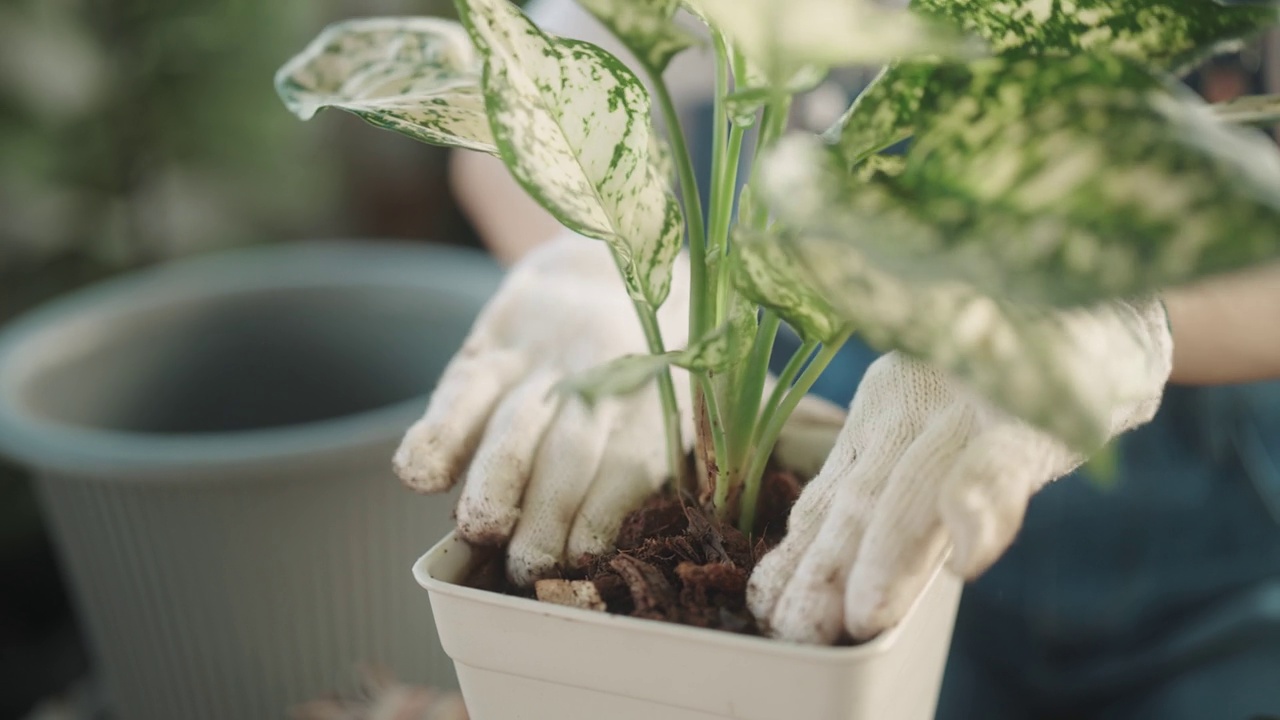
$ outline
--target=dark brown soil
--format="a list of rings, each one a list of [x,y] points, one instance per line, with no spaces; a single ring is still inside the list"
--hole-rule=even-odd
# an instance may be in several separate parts
[[[760,633],[745,603],[746,582],[756,562],[782,538],[790,508],[799,494],[800,484],[795,476],[783,471],[767,472],[759,501],[754,539],[750,539],[730,524],[717,521],[714,516],[686,497],[683,501],[668,489],[626,517],[617,539],[617,550],[601,556],[579,558],[571,567],[562,569],[560,578],[592,581],[611,613],[755,635]],[[474,549],[480,556],[466,585],[528,598],[534,596],[531,589],[517,589],[506,580],[503,568],[504,549]]]

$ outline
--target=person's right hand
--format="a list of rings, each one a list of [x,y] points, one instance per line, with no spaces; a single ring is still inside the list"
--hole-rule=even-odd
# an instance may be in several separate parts
[[[564,560],[611,549],[623,518],[654,492],[668,476],[662,416],[656,382],[629,396],[602,399],[590,410],[580,401],[552,392],[559,380],[624,355],[649,352],[639,321],[606,244],[567,233],[535,249],[517,263],[475,323],[469,337],[444,372],[423,417],[408,430],[393,460],[396,473],[413,489],[428,493],[445,492],[465,473],[465,485],[456,511],[459,535],[472,544],[495,546],[508,542],[507,573],[514,582],[524,586],[551,573]],[[676,264],[669,297],[657,314],[667,348],[682,348],[686,345],[689,286],[687,261],[682,256]],[[692,440],[688,375],[678,371],[675,384],[685,426],[682,435],[686,443]]]

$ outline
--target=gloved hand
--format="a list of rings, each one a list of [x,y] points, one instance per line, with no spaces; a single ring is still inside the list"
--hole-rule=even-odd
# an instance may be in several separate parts
[[[444,372],[422,418],[409,429],[392,461],[397,474],[413,489],[428,493],[447,491],[466,472],[465,484],[456,511],[459,534],[472,544],[499,545],[509,540],[507,571],[513,582],[527,586],[566,559],[611,548],[623,517],[653,493],[668,476],[661,407],[655,382],[627,397],[602,399],[591,410],[578,400],[553,393],[553,386],[564,378],[627,354],[648,352],[638,317],[605,243],[567,233],[535,249],[516,264],[475,323],[465,343]],[[658,313],[660,329],[669,349],[686,345],[689,285],[687,260],[675,266],[670,295]],[[688,375],[678,371],[674,379],[683,418],[689,416]],[[692,442],[691,422],[687,422],[681,436]]]
[[[630,396],[602,399],[590,410],[578,401],[549,394],[560,379],[627,354],[648,352],[636,314],[605,244],[567,233],[531,252],[516,265],[476,321],[467,340],[443,374],[422,418],[408,430],[393,460],[395,471],[410,488],[427,493],[446,492],[465,473],[465,484],[456,510],[459,535],[475,545],[500,545],[508,541],[507,573],[514,582],[525,586],[546,575],[561,561],[611,550],[623,518],[657,490],[668,476],[660,400],[654,383]],[[806,477],[818,472],[846,417],[842,408],[810,396],[800,403],[778,438],[775,454],[781,463]],[[686,346],[690,268],[684,255],[675,263],[670,296],[657,315],[667,348]],[[686,449],[694,441],[688,373],[673,369]]]
[[[829,644],[845,630],[856,640],[865,640],[898,623],[949,553],[949,569],[968,579],[980,574],[1007,549],[1021,525],[1029,498],[1047,483],[1074,470],[1084,459],[1053,437],[1005,413],[943,373],[895,352],[878,359],[867,371],[830,457],[793,508],[784,540],[757,565],[748,586],[749,609],[773,636],[798,642]],[[1156,412],[1171,368],[1172,342],[1163,306],[1152,300],[1140,305],[1118,302],[1093,310],[1072,312],[1068,321],[1080,341],[1109,353],[1122,353],[1137,392],[1112,403],[1109,433],[1113,436],[1150,420]]]

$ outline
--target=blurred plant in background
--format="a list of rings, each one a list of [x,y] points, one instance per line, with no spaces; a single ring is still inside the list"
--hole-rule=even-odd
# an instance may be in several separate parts
[[[303,134],[273,96],[271,77],[283,54],[337,17],[386,12],[447,12],[446,2],[362,2],[328,0],[9,0],[0,7],[0,174],[0,314],[83,281],[144,264],[240,244],[332,235],[424,236],[444,232],[466,235],[442,190],[442,153],[378,152],[377,144],[344,138],[349,124],[336,119]],[[344,153],[318,152],[321,145],[339,146]]]

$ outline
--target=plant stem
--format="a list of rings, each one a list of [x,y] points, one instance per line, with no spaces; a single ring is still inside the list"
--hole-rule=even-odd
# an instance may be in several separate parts
[[[713,447],[712,457],[715,467],[713,472],[710,462],[707,468],[709,474],[713,475],[715,484],[714,506],[722,516],[727,510],[724,506],[727,495],[727,476],[721,471],[720,464],[726,462],[727,450],[722,408],[712,380],[706,373],[698,373],[699,381],[707,410],[708,420]]]
[[[735,368],[729,393],[735,402],[731,410],[727,444],[730,455],[726,464],[720,468],[728,477],[730,488],[742,481],[744,467],[767,415],[762,416],[760,404],[770,357],[781,321],[775,312],[766,309],[757,330],[745,368]],[[768,103],[765,108],[761,130],[755,150],[757,157],[762,148],[775,141],[785,129],[790,105],[790,97]],[[724,263],[718,269],[717,285],[721,294],[717,307],[726,308],[725,298],[730,289],[729,263]],[[736,180],[736,164],[741,154],[741,127],[735,125],[729,139],[733,175]],[[738,219],[754,229],[763,229],[769,218],[761,205],[750,217]],[[712,238],[727,250],[727,239],[713,233]],[[735,52],[735,74],[742,64],[741,57]],[[772,400],[769,411],[776,409],[778,401]],[[758,166],[752,165],[753,174]],[[726,218],[723,227],[729,226]],[[787,382],[794,380],[794,374]]]
[[[813,341],[804,341],[790,359],[780,375],[777,382],[765,406],[760,413],[761,420],[754,429],[750,445],[755,448],[759,443],[767,420],[773,416],[782,400],[820,343]]]
[[[725,322],[728,314],[728,298],[730,284],[728,239],[737,187],[737,181],[741,155],[747,127],[729,121],[725,98],[728,94],[729,69],[733,68],[735,88],[739,80],[740,70],[745,64],[740,53],[734,51],[732,59],[722,34],[717,33],[714,38],[717,61],[717,94],[715,108],[716,149],[724,148],[724,155],[714,165],[716,173],[713,177],[711,215],[708,245],[718,250],[715,283],[715,325]]]
[[[745,479],[744,493],[740,506],[739,529],[749,535],[753,528],[756,508],[764,471],[780,432],[793,411],[850,336],[852,332],[846,332],[834,342],[823,347],[801,375],[771,416],[763,418],[767,423],[758,443],[754,449],[754,454]]]
[[[672,476],[678,487],[683,487],[685,483],[684,447],[681,433],[679,409],[676,399],[672,377],[669,370],[664,370],[657,378],[662,409],[669,467]],[[650,353],[657,355],[666,352],[657,319],[656,311],[652,306],[636,301],[635,306],[644,332]]]
[[[715,93],[713,115],[712,165],[707,245],[710,252],[715,252],[716,264],[708,297],[711,301],[712,327],[718,326],[724,316],[723,269],[727,263],[725,253],[736,178],[730,176],[730,165],[735,168],[741,147],[740,133],[736,150],[730,146],[731,136],[725,99],[730,90],[730,62],[727,43],[721,33],[713,32],[715,54]]]
[[[761,400],[771,352],[781,323],[779,316],[771,310],[765,310],[744,369],[740,376],[738,388],[739,393],[730,427],[728,444],[731,452],[729,471],[735,482],[739,479],[757,429],[757,423],[760,419]]]
[[[687,146],[678,114],[668,88],[660,73],[646,66],[646,71],[654,88],[663,115],[677,170],[682,196],[690,249],[691,285],[689,324],[689,338],[691,342],[698,340],[707,332],[709,315],[705,306],[707,275],[707,238],[702,209],[702,203],[691,156]]]
[[[759,166],[758,160],[762,152],[776,142],[786,130],[789,122],[792,100],[791,96],[784,96],[770,102],[764,110],[761,125],[761,129],[756,143],[751,171],[753,177]]]
[[[688,149],[679,115],[662,74],[646,65],[646,69],[663,115],[678,175],[688,236],[690,260],[690,304],[688,320],[689,342],[695,342],[708,332],[711,312],[706,306],[706,299],[714,296],[708,287],[707,238],[701,199],[691,155]],[[669,373],[664,373],[659,379],[665,418],[669,459],[680,472],[673,474],[679,486],[684,486],[683,445],[680,438],[678,419],[670,408],[675,408],[674,390]],[[710,382],[701,382],[696,374],[690,373],[691,396],[695,405],[695,420],[701,415],[698,411],[704,403],[709,413],[713,448],[719,457],[724,445],[723,433],[715,397],[708,393]],[[706,462],[707,454],[700,430],[695,430],[695,450]],[[651,346],[651,352],[660,352]]]

